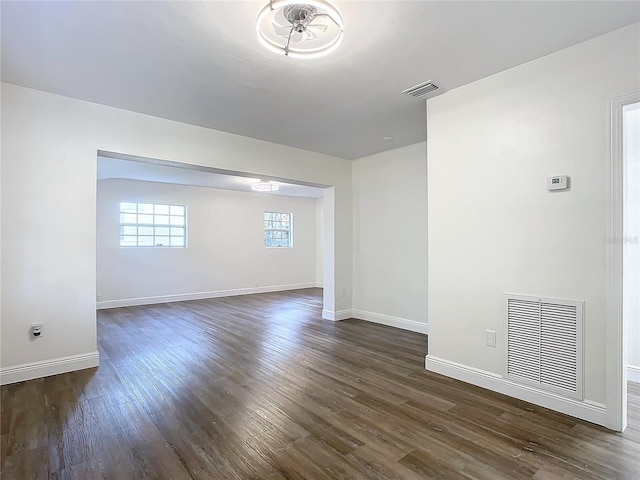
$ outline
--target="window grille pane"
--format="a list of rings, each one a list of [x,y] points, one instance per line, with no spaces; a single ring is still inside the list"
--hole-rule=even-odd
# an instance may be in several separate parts
[[[177,246],[184,247],[185,243],[184,242],[184,237],[171,237],[170,242],[171,240],[171,246]]]
[[[172,216],[170,218],[170,224],[173,225],[180,225],[178,226],[184,225],[185,220],[184,217]]]
[[[155,214],[159,214],[168,215],[169,213],[169,205],[154,205],[154,212]]]
[[[138,246],[153,246],[154,244],[153,239],[155,238],[152,236],[138,236]]]
[[[155,245],[158,246],[169,246],[170,244],[170,237],[166,237],[162,236],[164,237],[155,237]]]
[[[139,203],[138,206],[138,213],[147,214],[153,214],[154,210],[153,209],[153,204],[143,204]]]
[[[160,236],[167,236],[170,234],[170,230],[169,227],[155,227],[155,235]]]
[[[138,235],[149,236],[153,236],[154,233],[153,228],[154,227],[150,227],[144,226],[146,227],[138,227]]]
[[[182,227],[172,227],[170,230],[170,234],[173,236],[179,236],[184,237],[184,228]]]
[[[153,215],[143,214],[139,214],[137,223],[140,224],[153,224],[153,220],[154,216]]]
[[[137,246],[137,237],[135,236],[121,236],[121,240],[120,242],[121,246]]]
[[[120,205],[120,210],[121,212],[130,213],[136,213],[137,211],[137,205],[138,204],[134,203],[121,202]]]
[[[122,213],[121,216],[121,221],[120,219],[121,224],[136,224],[137,222],[137,215],[135,214],[128,214]]]
[[[171,205],[170,208],[170,214],[173,215],[180,216],[184,217],[185,212],[184,211],[184,206],[177,206]]]
[[[133,235],[133,236],[137,235],[137,227],[133,226],[125,226],[121,227],[121,235]]]

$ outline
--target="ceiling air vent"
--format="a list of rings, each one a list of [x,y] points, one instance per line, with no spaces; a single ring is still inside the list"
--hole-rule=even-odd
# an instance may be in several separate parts
[[[402,92],[403,94],[417,98],[421,98],[439,90],[441,88],[430,80],[407,89]]]

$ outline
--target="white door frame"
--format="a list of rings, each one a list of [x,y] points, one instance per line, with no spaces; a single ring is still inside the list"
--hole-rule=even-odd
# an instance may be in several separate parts
[[[627,384],[626,351],[624,332],[623,305],[622,301],[623,287],[622,281],[623,275],[623,121],[622,114],[624,105],[640,102],[640,92],[636,92],[611,99],[610,133],[609,190],[608,194],[609,230],[606,240],[608,268],[606,302],[607,306],[606,335],[606,426],[612,430],[623,431],[627,425]]]

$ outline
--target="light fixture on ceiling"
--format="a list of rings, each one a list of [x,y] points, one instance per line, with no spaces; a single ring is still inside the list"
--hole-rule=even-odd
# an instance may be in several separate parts
[[[258,192],[271,192],[279,190],[279,186],[276,182],[260,180],[251,184],[251,189]]]
[[[271,0],[259,11],[256,23],[257,36],[263,45],[268,49],[276,53],[297,58],[313,58],[325,55],[335,50],[341,42],[343,37],[343,19],[338,9],[326,0]]]

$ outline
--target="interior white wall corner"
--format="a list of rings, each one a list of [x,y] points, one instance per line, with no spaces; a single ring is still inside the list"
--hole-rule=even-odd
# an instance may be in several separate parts
[[[392,319],[398,325],[417,325],[421,332],[425,330],[427,321],[427,185],[426,142],[414,144],[353,160],[353,245],[354,310],[367,319],[382,318]]]
[[[324,225],[324,201],[322,197],[315,200],[316,204],[316,269],[315,280],[317,288],[323,286],[323,263]]]
[[[326,312],[336,312],[336,281],[335,262],[331,260],[335,257],[335,234],[334,230],[335,220],[335,187],[325,188],[323,199],[323,230],[322,228],[323,239],[323,317],[331,320],[331,313]]]

